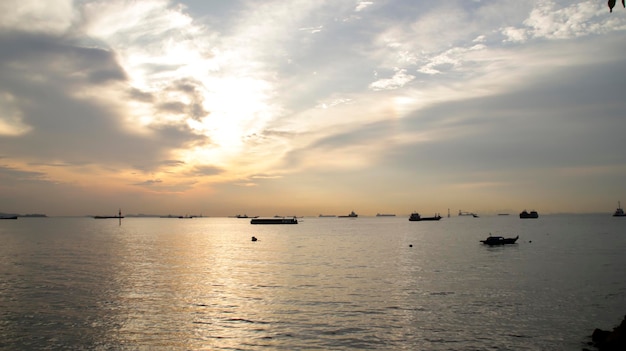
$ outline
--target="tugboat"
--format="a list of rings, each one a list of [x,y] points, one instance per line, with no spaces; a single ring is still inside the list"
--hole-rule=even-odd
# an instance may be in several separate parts
[[[613,215],[613,217],[626,217],[626,213],[624,211],[621,207],[621,204],[618,200],[618,207],[615,211]]]

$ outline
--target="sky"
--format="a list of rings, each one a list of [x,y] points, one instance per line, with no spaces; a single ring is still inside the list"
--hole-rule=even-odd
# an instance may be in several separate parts
[[[612,212],[626,196],[626,11],[619,3],[610,14],[605,1],[547,0],[463,0],[453,1],[411,0],[195,0],[179,1],[3,0],[0,6],[0,213],[43,213],[54,216],[127,213],[226,216],[241,214],[268,216],[293,215],[394,213],[402,215],[417,211],[425,215],[463,210],[482,214],[517,213],[525,209],[546,213]]]

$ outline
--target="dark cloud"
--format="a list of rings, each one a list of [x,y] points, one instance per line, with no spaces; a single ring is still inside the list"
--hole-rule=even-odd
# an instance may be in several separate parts
[[[162,112],[168,113],[183,114],[185,111],[187,106],[184,103],[180,102],[165,102],[167,103],[162,103],[157,106],[158,110]]]
[[[448,174],[457,174],[473,172],[507,171],[557,168],[562,167],[588,167],[626,164],[626,156],[621,150],[623,114],[620,110],[621,92],[626,91],[626,80],[613,73],[620,70],[620,63],[554,70],[551,76],[520,82],[516,91],[493,96],[448,103],[420,111],[400,122],[399,129],[414,133],[432,131],[436,137],[430,140],[390,149],[394,156],[382,158],[384,166],[407,170],[425,168]]]
[[[124,81],[127,77],[122,68],[118,65],[112,52],[104,49],[78,46],[62,38],[40,34],[21,32],[6,32],[0,35],[0,45],[3,49],[0,53],[0,64],[3,74],[2,78],[8,80],[36,74],[45,79],[54,79],[58,83],[64,83],[55,88],[62,89],[69,83],[71,88],[76,85],[91,84],[96,85],[112,81]],[[7,70],[10,66],[13,70]]]
[[[12,157],[22,157],[40,159],[50,159],[67,164],[105,164],[116,167],[128,167],[136,164],[147,170],[156,168],[172,149],[183,148],[188,145],[200,145],[208,142],[206,137],[197,135],[184,123],[144,127],[150,133],[133,133],[127,129],[123,106],[99,96],[89,97],[80,96],[85,90],[106,91],[111,88],[111,83],[125,84],[126,75],[115,59],[115,54],[103,49],[79,47],[61,37],[13,32],[4,32],[0,38],[0,92],[14,96],[14,103],[21,113],[22,122],[32,128],[30,132],[17,137],[0,137],[0,149]],[[149,101],[153,99],[152,95],[128,87],[131,96],[138,100]],[[184,110],[181,103],[174,103],[167,108],[173,109],[177,107]],[[195,113],[200,116],[204,111]]]
[[[184,106],[183,112],[189,116],[197,120],[208,115],[210,113],[204,109],[203,104],[204,100],[203,87],[203,83],[192,79],[188,78],[175,81],[169,89],[170,91],[174,91],[182,93],[186,95],[190,102]]]
[[[39,182],[42,181],[47,181],[47,176],[44,172],[30,171],[26,171],[20,170],[10,167],[0,166],[0,178],[3,184],[12,183],[18,181],[35,181]]]
[[[318,154],[332,155],[342,150],[354,149],[359,153],[370,144],[383,140],[391,141],[386,148],[377,148],[380,153],[371,156],[376,166],[402,173],[424,173],[466,176],[475,172],[511,172],[536,169],[591,167],[606,165],[616,166],[626,164],[626,155],[621,144],[623,131],[622,93],[626,90],[626,81],[620,73],[622,64],[617,62],[598,65],[571,67],[553,70],[549,75],[520,81],[512,91],[488,96],[448,102],[416,111],[402,119],[363,124],[351,130],[331,134],[303,148],[291,151],[284,159],[286,167],[296,167],[307,159],[307,155]],[[414,142],[393,143],[395,133],[400,136],[423,135]]]
[[[148,92],[144,92],[140,90],[135,88],[130,88],[128,94],[131,99],[142,102],[149,103],[154,102],[155,98],[153,94]]]

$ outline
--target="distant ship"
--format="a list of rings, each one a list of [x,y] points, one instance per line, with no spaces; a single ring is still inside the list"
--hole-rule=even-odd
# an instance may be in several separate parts
[[[613,215],[615,217],[626,217],[626,215],[624,211],[621,207],[621,203],[618,201],[618,207],[615,211]]]
[[[258,216],[249,216],[245,214],[243,215],[239,214],[233,217],[243,219],[252,218],[258,218]]]
[[[438,214],[432,217],[421,217],[419,213],[415,212],[414,212],[410,215],[409,220],[410,221],[439,221],[442,217]]]
[[[358,217],[358,213],[357,215],[354,211],[351,211],[350,214],[346,215],[341,215],[337,217],[341,218],[354,218]]]
[[[338,217],[335,215],[328,215],[320,214],[319,217],[323,217],[321,218],[328,217]]]
[[[385,214],[377,213],[376,216],[379,217],[393,217],[397,215],[393,214]]]
[[[298,224],[296,217],[292,217],[294,218],[255,218],[251,219],[251,224]]]
[[[194,216],[186,215],[185,216],[181,215],[172,215],[170,214],[166,216],[159,216],[159,218],[172,218],[185,219],[189,219],[194,218]]]
[[[121,213],[121,209],[120,209],[117,216],[95,216],[92,218],[97,219],[112,219],[112,218],[116,219],[120,219],[124,218]]]
[[[532,211],[528,212],[525,210],[519,214],[519,218],[524,218],[522,219],[529,218],[538,218],[538,215],[537,211]]]

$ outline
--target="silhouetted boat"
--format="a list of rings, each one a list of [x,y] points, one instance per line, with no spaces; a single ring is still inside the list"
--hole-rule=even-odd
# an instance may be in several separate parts
[[[243,215],[241,215],[239,214],[234,217],[236,218],[244,219],[251,218],[258,218],[258,216],[249,216],[245,214]]]
[[[397,215],[393,214],[385,214],[377,213],[376,216],[379,217],[394,217]]]
[[[320,214],[319,217],[323,217],[321,218],[328,217],[338,217],[335,215],[328,215]]]
[[[410,215],[409,220],[410,221],[439,221],[442,217],[438,214],[432,217],[421,217],[418,212],[414,212]]]
[[[532,211],[528,212],[525,210],[519,214],[519,218],[538,218],[538,214],[537,211]]]
[[[255,218],[251,219],[251,224],[298,224],[296,217],[292,217],[294,218]]]
[[[492,246],[496,245],[515,244],[519,236],[517,236],[514,238],[505,238],[501,236],[491,236],[491,233],[490,235],[487,239],[479,241],[483,243],[483,244]]]
[[[618,201],[618,207],[615,211],[613,215],[615,217],[626,217],[626,215],[624,211],[621,207],[621,203]]]
[[[121,209],[120,209],[117,216],[95,216],[92,218],[97,219],[120,219],[124,218],[121,213]]]
[[[357,215],[354,211],[351,211],[351,213],[347,215],[343,215],[337,216],[340,218],[354,218],[358,217],[358,213]]]
[[[0,219],[11,219],[15,220],[19,218],[18,217],[17,215],[12,215],[8,216],[0,216]]]

